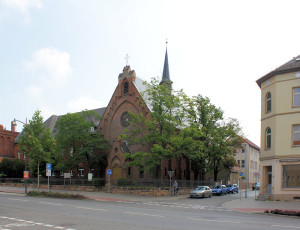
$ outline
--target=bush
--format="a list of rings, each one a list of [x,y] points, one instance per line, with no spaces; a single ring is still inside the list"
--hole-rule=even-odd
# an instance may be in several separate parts
[[[84,196],[79,194],[63,193],[57,193],[41,191],[29,191],[27,194],[27,196],[38,197],[46,197],[57,198],[78,199],[85,199],[85,197]]]
[[[7,175],[7,177],[12,178],[22,178],[23,176],[23,172],[25,167],[25,163],[23,160],[17,159],[10,159],[4,158],[0,164],[0,173],[3,174]]]
[[[92,181],[93,181],[93,185],[96,187],[105,186],[105,179],[103,178],[93,178]]]
[[[130,180],[127,178],[119,178],[117,181],[117,185],[122,186],[129,185],[130,184]]]

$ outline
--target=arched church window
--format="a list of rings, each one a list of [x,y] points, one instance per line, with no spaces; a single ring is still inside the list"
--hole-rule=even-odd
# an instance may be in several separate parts
[[[129,86],[128,82],[125,82],[124,85],[124,92],[123,90],[125,96],[126,95],[128,94]]]

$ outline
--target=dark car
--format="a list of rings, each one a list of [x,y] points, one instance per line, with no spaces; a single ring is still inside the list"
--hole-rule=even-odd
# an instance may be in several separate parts
[[[212,190],[207,186],[197,186],[194,190],[190,192],[190,196],[191,198],[196,197],[211,197],[212,195]]]
[[[233,193],[231,194],[235,193],[238,193],[239,191],[237,184],[229,184],[225,187],[227,188],[227,193]]]
[[[254,183],[252,186],[252,190],[260,190],[260,183],[256,182],[258,183]]]

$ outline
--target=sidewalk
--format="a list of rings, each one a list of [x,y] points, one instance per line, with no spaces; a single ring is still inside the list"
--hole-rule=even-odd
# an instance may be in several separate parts
[[[273,210],[277,209],[284,210],[295,210],[300,212],[300,202],[298,201],[282,202],[284,201],[263,201],[255,200],[254,196],[248,196],[248,198],[243,198],[225,202],[222,206],[224,208],[236,211],[251,213],[262,213],[266,210]],[[150,201],[166,201],[183,199],[188,197],[188,195],[169,196],[163,197],[153,197],[132,195],[122,194],[116,194],[101,192],[72,191],[68,190],[49,190],[53,192],[79,194],[93,200],[104,201],[109,201],[113,202],[120,201],[129,201],[133,202]],[[24,187],[4,187],[0,186],[0,192],[13,193],[23,195],[25,195]],[[28,191],[37,190],[37,189],[28,188]],[[40,191],[48,191],[48,189],[40,189]]]

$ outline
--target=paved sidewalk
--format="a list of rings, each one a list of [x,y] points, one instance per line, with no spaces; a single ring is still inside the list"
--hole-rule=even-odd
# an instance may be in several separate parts
[[[247,198],[237,199],[223,203],[223,208],[224,208],[236,211],[252,213],[262,213],[266,210],[273,210],[277,209],[284,210],[295,210],[300,212],[300,202],[298,201],[282,202],[284,201],[263,201],[255,200],[253,195]],[[79,194],[84,196],[90,199],[101,201],[112,201],[110,202],[119,201],[166,201],[184,199],[188,197],[188,195],[184,195],[161,197],[153,197],[132,195],[122,194],[116,194],[101,192],[72,191],[68,190],[49,190],[53,192],[68,193]],[[25,195],[24,187],[4,187],[0,186],[0,192],[12,193]],[[37,190],[37,189],[28,188],[28,191]],[[48,189],[40,189],[40,191],[48,191]]]

